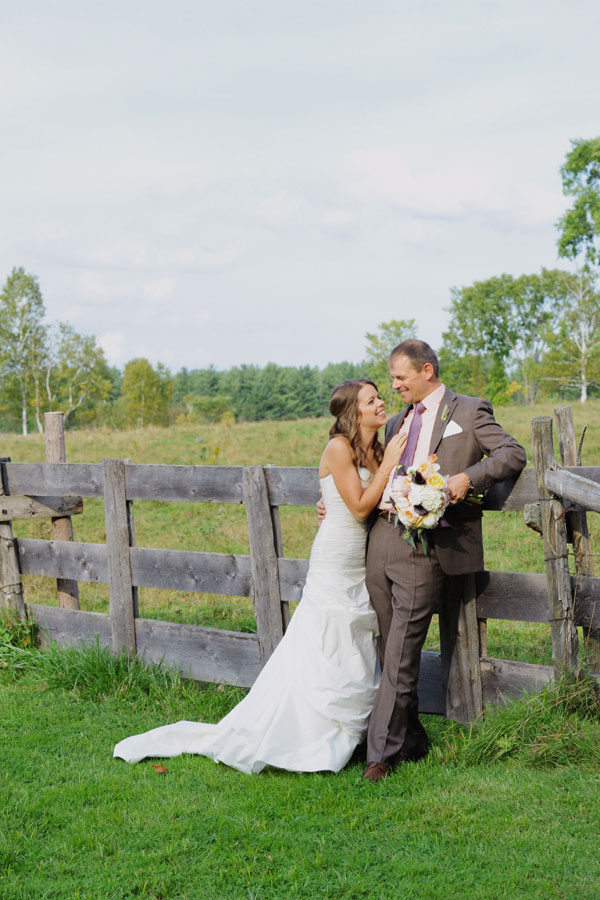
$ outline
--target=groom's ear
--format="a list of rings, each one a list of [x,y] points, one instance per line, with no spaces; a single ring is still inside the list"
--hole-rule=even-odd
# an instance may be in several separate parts
[[[427,362],[423,364],[422,371],[426,378],[430,380],[435,377],[435,371],[431,363]]]

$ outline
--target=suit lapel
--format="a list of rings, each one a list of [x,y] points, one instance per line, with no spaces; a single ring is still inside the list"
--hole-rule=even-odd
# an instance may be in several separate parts
[[[452,418],[458,402],[458,396],[453,392],[448,389],[446,389],[439,407],[433,427],[429,451],[429,454],[436,453],[443,436],[445,429]]]

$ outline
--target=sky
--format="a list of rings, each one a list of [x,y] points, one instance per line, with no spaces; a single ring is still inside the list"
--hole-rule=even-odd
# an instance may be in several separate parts
[[[557,259],[555,222],[567,206],[558,172],[573,139],[598,136],[598,0],[470,0],[407,2],[403,0],[191,0],[52,0],[0,0],[0,114],[3,125],[0,176],[0,283],[19,265],[38,277],[50,322],[67,321],[79,332],[95,335],[113,366],[141,356],[172,369],[250,364],[317,365],[365,358],[365,333],[392,319],[416,319],[418,336],[438,348],[448,324],[451,289],[507,272],[516,275],[569,264]]]

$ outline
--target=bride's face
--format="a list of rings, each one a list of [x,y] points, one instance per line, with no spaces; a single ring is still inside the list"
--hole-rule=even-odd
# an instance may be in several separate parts
[[[362,386],[358,394],[357,400],[358,418],[358,424],[378,428],[386,423],[387,419],[384,402],[379,396],[378,391],[371,385],[367,384]]]

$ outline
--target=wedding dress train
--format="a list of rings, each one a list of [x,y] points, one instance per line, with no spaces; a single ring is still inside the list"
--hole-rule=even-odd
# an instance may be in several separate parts
[[[365,588],[365,561],[366,525],[355,520],[339,495],[331,474],[320,481],[327,512],[312,547],[304,593],[284,636],[245,698],[217,724],[182,721],[124,739],[114,748],[114,756],[133,763],[148,757],[171,757],[184,753],[199,754],[252,774],[268,765],[292,771],[341,770],[366,734],[368,719],[374,702],[378,680],[376,655],[377,619]],[[366,487],[368,471],[360,468],[361,480]]]

